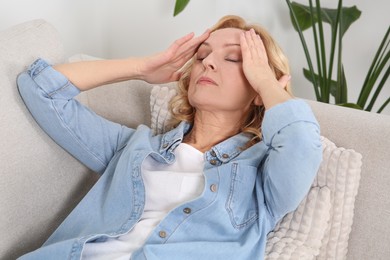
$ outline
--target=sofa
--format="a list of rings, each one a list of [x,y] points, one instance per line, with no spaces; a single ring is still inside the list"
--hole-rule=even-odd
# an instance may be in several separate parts
[[[269,236],[268,259],[390,259],[390,116],[366,112],[307,100],[319,122],[324,143],[324,164],[320,173],[313,186],[313,193],[309,194],[306,200],[307,206],[314,202],[320,211],[311,211],[305,215],[298,211],[290,216]],[[1,141],[0,152],[0,259],[13,259],[40,246],[77,204],[97,180],[97,175],[89,170],[55,144],[39,127],[29,113],[18,93],[16,81],[17,75],[39,56],[53,63],[68,62],[70,57],[65,57],[59,34],[53,26],[44,20],[32,20],[0,32],[0,131]],[[104,117],[130,127],[135,127],[140,124],[151,125],[161,129],[161,118],[167,113],[163,106],[173,84],[154,86],[141,81],[133,81],[113,84],[86,92],[79,96],[79,100]],[[325,180],[320,174],[327,174],[336,180],[332,185],[329,179]],[[298,217],[300,225],[295,231],[290,230]],[[70,60],[79,60],[86,59],[84,55],[75,55]],[[308,222],[311,223],[305,236],[301,230]],[[325,236],[327,248],[331,248],[333,252],[324,254]],[[306,253],[291,253],[303,247]],[[353,188],[344,190],[349,185]],[[336,209],[340,212],[335,216]]]

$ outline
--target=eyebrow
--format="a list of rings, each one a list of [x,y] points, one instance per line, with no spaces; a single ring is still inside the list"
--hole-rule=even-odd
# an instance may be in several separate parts
[[[236,43],[227,43],[222,46],[224,47],[228,47],[235,46],[240,47],[240,44]],[[208,42],[203,42],[201,45],[201,46],[204,45],[208,47],[212,47],[211,46]]]

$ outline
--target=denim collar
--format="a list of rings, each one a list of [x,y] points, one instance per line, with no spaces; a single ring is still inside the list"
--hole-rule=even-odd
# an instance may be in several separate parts
[[[169,151],[173,151],[182,141],[185,134],[186,133],[191,129],[191,125],[188,123],[183,121],[174,129],[164,134],[162,138],[159,150],[161,154],[162,153]]]
[[[245,148],[251,137],[247,134],[243,133],[239,133],[234,136],[233,136],[218,144],[212,147],[212,149],[206,153],[206,156],[215,157],[215,159],[222,163],[226,163],[230,161],[239,155]]]
[[[214,165],[219,165],[223,163],[227,163],[239,155],[244,149],[251,137],[247,134],[243,133],[239,133],[214,146],[208,151],[205,154],[205,159]],[[168,132],[163,135],[159,150],[161,154],[168,152],[172,152],[182,141],[185,134],[191,129],[192,125],[186,122],[182,122],[173,130]]]

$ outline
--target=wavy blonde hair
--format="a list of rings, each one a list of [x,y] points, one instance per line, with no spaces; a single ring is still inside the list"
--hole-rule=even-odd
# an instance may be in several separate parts
[[[290,72],[288,61],[281,49],[267,31],[259,25],[253,24],[248,24],[242,17],[230,15],[222,18],[211,28],[211,32],[221,29],[228,28],[238,28],[246,31],[253,28],[258,35],[260,35],[265,47],[268,58],[269,64],[277,80],[284,75],[288,75]],[[188,97],[188,91],[191,71],[195,60],[195,56],[183,67],[181,77],[178,82],[178,94],[170,101],[170,108],[173,116],[172,125],[176,125],[183,120],[192,124],[194,122],[195,112],[195,108],[190,105]],[[246,119],[241,128],[242,132],[252,135],[253,137],[248,145],[248,147],[258,142],[262,139],[261,127],[265,110],[264,106],[258,106],[252,105]],[[291,87],[289,82],[285,90],[291,94]]]

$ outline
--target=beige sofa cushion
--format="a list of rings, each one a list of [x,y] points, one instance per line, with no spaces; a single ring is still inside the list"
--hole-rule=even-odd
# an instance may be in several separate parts
[[[0,213],[0,259],[14,259],[22,254],[39,247],[78,201],[91,184],[87,169],[56,145],[37,125],[24,105],[19,95],[16,85],[17,75],[21,72],[38,57],[44,57],[51,62],[59,62],[63,60],[63,48],[57,31],[49,24],[42,20],[37,20],[21,24],[0,33],[0,120],[1,124],[0,133]],[[76,171],[81,174],[73,175]]]
[[[389,194],[390,184],[390,154],[389,150],[390,144],[390,116],[372,113],[313,101],[308,101],[312,108],[321,126],[321,133],[330,138],[338,147],[347,147],[356,151],[362,154],[362,158],[361,177],[358,194],[356,197],[353,224],[348,243],[348,251],[347,260],[364,259],[389,259],[390,253],[390,207],[390,198]]]
[[[110,84],[103,87],[92,89],[77,96],[78,100],[98,114],[112,121],[134,128],[141,124],[149,125],[150,123],[149,99],[151,88],[148,84],[142,81],[133,80],[131,81],[126,81]],[[76,54],[68,58],[68,62],[74,62],[96,60],[102,59],[96,57],[84,54]]]

